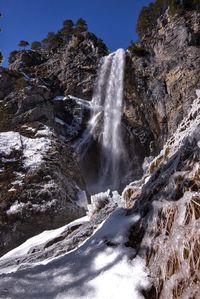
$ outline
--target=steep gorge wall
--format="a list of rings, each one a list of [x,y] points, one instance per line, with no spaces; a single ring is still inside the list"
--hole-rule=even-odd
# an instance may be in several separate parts
[[[71,147],[72,143],[85,130],[90,110],[73,99],[66,97],[65,101],[53,99],[57,96],[70,94],[90,101],[100,59],[109,53],[104,44],[93,35],[84,33],[80,38],[75,37],[66,45],[53,52],[40,53],[35,51],[18,51],[8,69],[1,68],[0,89],[0,111],[1,115],[0,124],[0,132],[14,131],[24,138],[44,138],[52,144],[44,154],[44,163],[30,172],[23,167],[24,157],[23,148],[10,152],[10,157],[6,152],[1,153],[1,168],[0,179],[2,194],[0,202],[1,247],[0,254],[14,247],[27,238],[45,229],[57,227],[84,214],[84,209],[76,205],[77,192],[86,188],[77,155]],[[141,178],[143,171],[142,165],[145,157],[154,156],[162,149],[164,143],[175,131],[182,118],[186,115],[195,95],[195,90],[200,86],[199,71],[200,65],[199,48],[200,14],[196,12],[188,12],[181,16],[170,17],[167,13],[159,19],[155,28],[148,36],[144,36],[137,46],[145,49],[145,56],[127,52],[124,85],[124,108],[122,126],[123,134],[130,161],[129,174],[126,178],[122,178],[123,185],[135,179]],[[13,182],[17,181],[16,168],[18,173],[24,174],[22,186],[16,185],[17,192],[13,189]],[[16,209],[16,204],[23,208],[24,212],[19,209],[16,215],[9,214],[10,209],[13,205]],[[34,207],[49,204],[49,197],[54,204],[40,211]],[[91,153],[91,166],[97,160],[98,147],[95,152]],[[34,221],[36,227],[27,226],[26,223]],[[21,232],[14,237],[16,228],[20,228]],[[67,209],[71,205],[73,212]],[[52,182],[51,186],[45,182]],[[5,180],[9,173],[9,179]]]
[[[9,69],[0,67],[0,178],[0,255],[15,247],[30,237],[44,230],[59,227],[73,220],[85,215],[85,208],[78,203],[79,193],[86,188],[83,175],[81,173],[78,157],[71,147],[71,141],[81,133],[88,118],[89,111],[87,107],[83,106],[73,98],[56,97],[70,94],[87,99],[91,97],[94,82],[100,58],[108,52],[105,45],[91,33],[84,33],[78,37],[74,36],[70,42],[53,52],[39,52],[30,50],[20,51],[12,55]]]
[[[137,47],[143,51],[134,53],[129,51],[127,54],[125,85],[125,94],[124,125],[129,133],[130,138],[126,138],[130,146],[130,152],[133,162],[133,166],[138,170],[138,174],[141,175],[141,163],[145,156],[156,155],[162,148],[164,143],[172,134],[177,128],[183,117],[187,115],[189,108],[195,97],[195,90],[200,87],[200,80],[199,76],[200,66],[200,12],[187,12],[180,16],[170,16],[167,12],[157,20],[157,26],[137,44]]]

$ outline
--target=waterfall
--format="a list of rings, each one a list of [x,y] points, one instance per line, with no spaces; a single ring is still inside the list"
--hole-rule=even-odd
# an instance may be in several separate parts
[[[111,188],[118,188],[119,179],[120,171],[120,158],[124,151],[122,142],[120,129],[121,121],[122,108],[123,94],[123,87],[124,69],[125,55],[124,50],[120,49],[111,55],[111,60],[110,73],[108,78],[104,78],[104,80],[107,80],[107,86],[105,95],[104,106],[104,121],[102,133],[102,151],[100,159],[101,163],[100,170],[100,183],[103,187],[110,178]],[[110,59],[109,56],[105,61]]]
[[[76,149],[81,153],[83,160],[91,141],[96,127],[98,126],[101,128],[99,146],[100,146],[99,153],[99,166],[96,183],[99,187],[99,191],[108,188],[113,190],[118,189],[120,173],[120,165],[125,153],[121,135],[121,121],[123,97],[123,82],[124,76],[125,52],[123,49],[119,49],[104,58],[99,69],[91,104],[93,111],[87,128],[83,134],[82,138],[76,143]]]

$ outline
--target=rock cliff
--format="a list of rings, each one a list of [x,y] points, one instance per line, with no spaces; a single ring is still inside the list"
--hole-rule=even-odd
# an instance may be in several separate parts
[[[0,207],[0,251],[1,255],[24,241],[29,237],[46,229],[55,228],[80,217],[85,215],[85,208],[83,203],[79,203],[79,199],[82,193],[83,202],[87,200],[87,196],[82,190],[86,189],[77,156],[71,146],[71,141],[83,131],[90,109],[89,105],[82,103],[83,101],[69,95],[78,96],[84,98],[90,98],[94,81],[100,58],[108,52],[105,45],[91,33],[87,32],[72,38],[70,42],[54,51],[38,51],[27,50],[11,53],[9,69],[0,68],[0,116],[0,184],[1,188]]]
[[[198,297],[199,245],[198,233],[199,217],[199,93],[196,97],[195,90],[200,87],[199,73],[200,69],[200,13],[195,11],[172,16],[167,12],[159,18],[154,29],[137,44],[138,51],[127,51],[124,84],[124,103],[122,123],[122,131],[129,161],[129,168],[124,183],[138,180],[127,186],[122,194],[127,215],[138,213],[140,220],[136,222],[128,232],[128,240],[123,246],[135,251],[133,256],[138,255],[145,259],[151,275],[153,287],[148,290],[142,291],[147,298],[166,298],[166,289],[172,298],[189,298],[188,293]],[[0,211],[1,244],[0,251],[1,255],[30,237],[46,229],[55,228],[82,216],[86,213],[84,204],[87,200],[87,188],[79,157],[73,148],[74,143],[85,129],[91,110],[90,102],[98,67],[102,57],[108,54],[106,46],[91,33],[83,33],[78,37],[73,37],[70,42],[52,51],[37,51],[27,50],[14,53],[8,69],[1,68],[0,87],[0,180],[1,188]],[[107,195],[88,223],[68,230],[63,235],[47,244],[32,249],[25,258],[19,259],[19,266],[24,267],[23,261],[39,261],[57,255],[74,248],[90,236],[95,228],[115,209],[117,204],[111,196]],[[88,163],[92,166],[98,158],[98,143],[99,133],[97,128],[94,150]],[[123,245],[103,240],[110,249]],[[186,270],[189,279],[181,274]],[[176,240],[176,230],[181,237]]]
[[[195,98],[195,89],[200,86],[200,80],[198,75],[200,63],[199,49],[200,43],[199,35],[200,29],[200,12],[187,12],[181,16],[171,16],[167,12],[159,18],[155,27],[149,34],[144,36],[141,41],[137,44],[138,51],[133,52],[129,51],[127,57],[125,84],[125,95],[124,125],[130,137],[128,139],[132,155],[133,166],[136,170],[136,176],[141,175],[141,165],[145,156],[149,156],[157,154],[162,148],[164,143],[175,131],[183,118],[188,113],[188,109]]]

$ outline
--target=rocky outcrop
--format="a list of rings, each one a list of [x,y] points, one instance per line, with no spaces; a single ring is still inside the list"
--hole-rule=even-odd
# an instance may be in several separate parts
[[[2,101],[9,93],[19,90],[24,87],[27,86],[27,83],[22,74],[17,72],[18,71],[9,71],[9,70],[2,67],[0,67],[0,101]]]
[[[100,60],[108,51],[104,43],[89,32],[85,32],[77,36],[73,36],[68,43],[52,50],[44,50],[34,51],[28,50],[15,52],[11,58],[9,69],[0,68],[0,132],[2,140],[8,144],[8,148],[1,152],[1,170],[0,177],[2,186],[1,209],[1,245],[0,254],[10,249],[34,234],[46,229],[59,226],[84,214],[85,210],[77,205],[77,195],[81,190],[86,188],[79,164],[79,160],[71,144],[85,130],[91,107],[87,100],[91,100],[92,92]],[[199,12],[187,12],[179,16],[169,16],[167,12],[158,21],[156,27],[136,45],[141,49],[140,53],[127,51],[124,85],[124,107],[122,125],[122,131],[129,159],[129,172],[127,177],[122,178],[122,186],[128,181],[141,178],[144,170],[162,148],[166,140],[170,138],[187,112],[194,99],[195,91],[199,86],[199,41],[200,19]],[[41,149],[40,163],[33,167],[26,167],[28,156],[27,152],[37,158]],[[98,156],[99,150],[95,143],[94,150],[89,153],[90,161],[88,158],[91,170],[94,163],[98,163]],[[135,186],[131,192],[133,198],[137,198],[140,194],[141,189]],[[98,127],[95,136],[95,142],[99,139]],[[131,203],[130,197],[127,201],[127,208]],[[30,225],[35,222],[35,229]]]
[[[81,188],[85,188],[76,159],[69,146],[62,144],[57,138],[53,130],[42,124],[38,121],[29,123],[26,125],[18,126],[18,130],[14,132],[10,131],[0,133],[0,143],[1,141],[0,156],[1,161],[0,168],[0,178],[1,194],[0,209],[1,243],[0,250],[1,254],[14,247],[24,241],[29,237],[46,229],[55,228],[82,216],[85,214],[85,209],[78,206],[78,194],[81,190]]]
[[[150,293],[145,295],[149,298],[165,298],[169,296],[171,298],[190,298],[188,297],[198,298],[200,294],[199,289],[199,258],[198,253],[200,248],[199,237],[200,211],[199,207],[200,199],[200,124],[200,94],[198,90],[198,97],[194,102],[188,114],[179,125],[177,130],[167,142],[160,153],[149,165],[147,171],[141,180],[126,187],[123,193],[123,197],[127,206],[131,208],[130,213],[141,213],[142,219],[138,226],[139,230],[137,234],[140,238],[140,243],[138,247],[138,254],[146,259],[147,266],[149,267],[153,285]],[[136,242],[136,233],[133,228],[129,235],[130,242]]]
[[[142,171],[141,164],[145,156],[149,156],[157,154],[162,148],[165,141],[173,134],[183,118],[188,112],[188,110],[195,97],[195,89],[200,87],[199,70],[200,63],[199,48],[200,16],[199,12],[187,12],[180,16],[171,16],[166,12],[157,22],[157,26],[137,44],[140,53],[127,51],[127,59],[125,75],[125,98],[124,119],[123,121],[128,133],[127,140],[128,145],[130,144],[131,151],[134,155],[130,155],[134,161],[133,165],[138,171],[140,176]]]
[[[32,50],[27,50],[17,52],[15,52],[12,54],[11,52],[10,61],[11,62],[9,68],[10,70],[21,71],[25,70],[28,68],[41,64],[44,60],[44,59],[40,53]]]
[[[90,100],[92,94],[93,86],[100,58],[108,54],[108,51],[104,43],[93,34],[88,32],[84,32],[81,34],[73,37],[69,42],[53,51],[42,50],[38,52],[27,50],[29,51],[19,51],[16,55],[9,67],[10,70],[20,71],[24,73],[29,77],[37,79],[40,83],[50,87],[55,96],[58,95],[68,94],[85,99]]]
[[[199,298],[200,294],[199,287],[199,257],[200,191],[199,177],[200,173],[200,91],[188,114],[180,124],[177,130],[167,142],[159,155],[148,164],[147,169],[142,179],[127,186],[121,197],[115,191],[111,195],[107,192],[92,196],[92,203],[89,207],[89,217],[85,217],[65,227],[53,232],[48,236],[44,233],[30,240],[18,248],[4,256],[0,261],[1,270],[0,291],[2,295],[21,296],[29,294],[33,297],[37,294],[33,291],[37,283],[38,275],[42,274],[39,286],[40,294],[46,282],[43,278],[44,272],[49,279],[55,279],[52,273],[56,273],[56,278],[63,278],[64,283],[62,287],[66,287],[71,272],[73,276],[72,283],[76,282],[77,274],[80,270],[82,277],[78,280],[81,297],[86,296],[90,293],[90,288],[85,288],[85,281],[93,281],[94,277],[99,275],[101,279],[101,286],[110,269],[118,277],[127,281],[131,278],[131,285],[138,275],[141,282],[136,298],[188,298]],[[131,266],[131,272],[120,272],[125,263],[120,263],[120,268],[116,270],[117,260],[123,261],[124,255]],[[60,290],[57,283],[50,289],[44,290],[44,297],[57,295]],[[72,267],[78,262],[80,263],[75,274],[69,265],[72,265],[67,258],[71,250],[73,255]],[[149,270],[145,275],[141,275],[140,264],[144,259]],[[114,260],[110,263],[110,254],[124,249],[123,253],[116,259],[115,253]],[[102,254],[109,259],[109,267],[102,267]],[[100,260],[100,271],[94,274],[94,263]],[[89,253],[90,267],[85,267],[84,258]],[[85,275],[85,269],[89,270],[91,266],[92,259],[92,276]],[[127,220],[129,225],[122,236],[121,232]],[[100,252],[96,246],[95,240],[99,240]],[[134,294],[128,290],[129,299]],[[147,273],[151,283],[145,280]],[[120,220],[115,218],[116,214],[120,215]],[[122,199],[126,208],[122,208]],[[90,238],[94,232],[92,243]],[[81,264],[84,264],[84,270],[82,270]],[[136,271],[132,271],[136,265]],[[113,226],[115,233],[113,237]],[[103,234],[100,232],[103,227]],[[113,287],[108,286],[113,291]]]
[[[79,206],[78,199],[78,195],[82,190],[86,188],[78,163],[77,156],[72,150],[69,142],[83,130],[82,125],[84,118],[87,118],[88,108],[82,109],[82,103],[78,103],[75,98],[52,98],[52,92],[45,86],[38,85],[31,81],[28,86],[18,91],[11,92],[1,103],[0,138],[1,142],[0,153],[0,180],[1,190],[0,213],[1,233],[0,237],[1,241],[1,245],[0,250],[1,254],[9,250],[24,241],[29,237],[45,229],[55,228],[82,216],[85,214],[85,208]]]
[[[84,215],[87,198],[82,189],[87,189],[78,162],[78,158],[71,146],[71,141],[83,131],[90,111],[90,104],[73,96],[80,96],[90,99],[98,65],[100,58],[108,52],[105,45],[91,33],[84,33],[76,37],[74,36],[70,42],[53,51],[43,50],[39,52],[28,50],[14,52],[11,56],[9,69],[1,68],[0,87],[0,144],[0,187],[1,191],[0,204],[0,255],[18,245],[30,237],[44,230],[58,227]]]

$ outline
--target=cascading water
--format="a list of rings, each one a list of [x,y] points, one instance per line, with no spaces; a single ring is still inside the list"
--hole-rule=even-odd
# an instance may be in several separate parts
[[[104,120],[102,142],[101,166],[100,171],[100,183],[104,186],[107,180],[111,177],[111,187],[116,188],[118,187],[120,166],[120,158],[124,153],[120,130],[122,109],[123,91],[124,68],[125,56],[124,50],[120,49],[112,55],[112,61],[105,98],[104,105]]]
[[[83,134],[82,138],[75,144],[78,151],[82,155],[82,159],[85,159],[86,152],[87,152],[97,126],[101,126],[99,145],[98,170],[95,186],[98,186],[97,190],[105,190],[108,188],[113,189],[118,189],[119,185],[120,167],[124,158],[125,152],[121,136],[121,121],[123,97],[123,81],[124,77],[125,51],[119,48],[116,52],[112,53],[104,58],[100,67],[95,87],[91,104],[93,111],[87,128]],[[102,125],[100,125],[100,120],[103,120]]]

